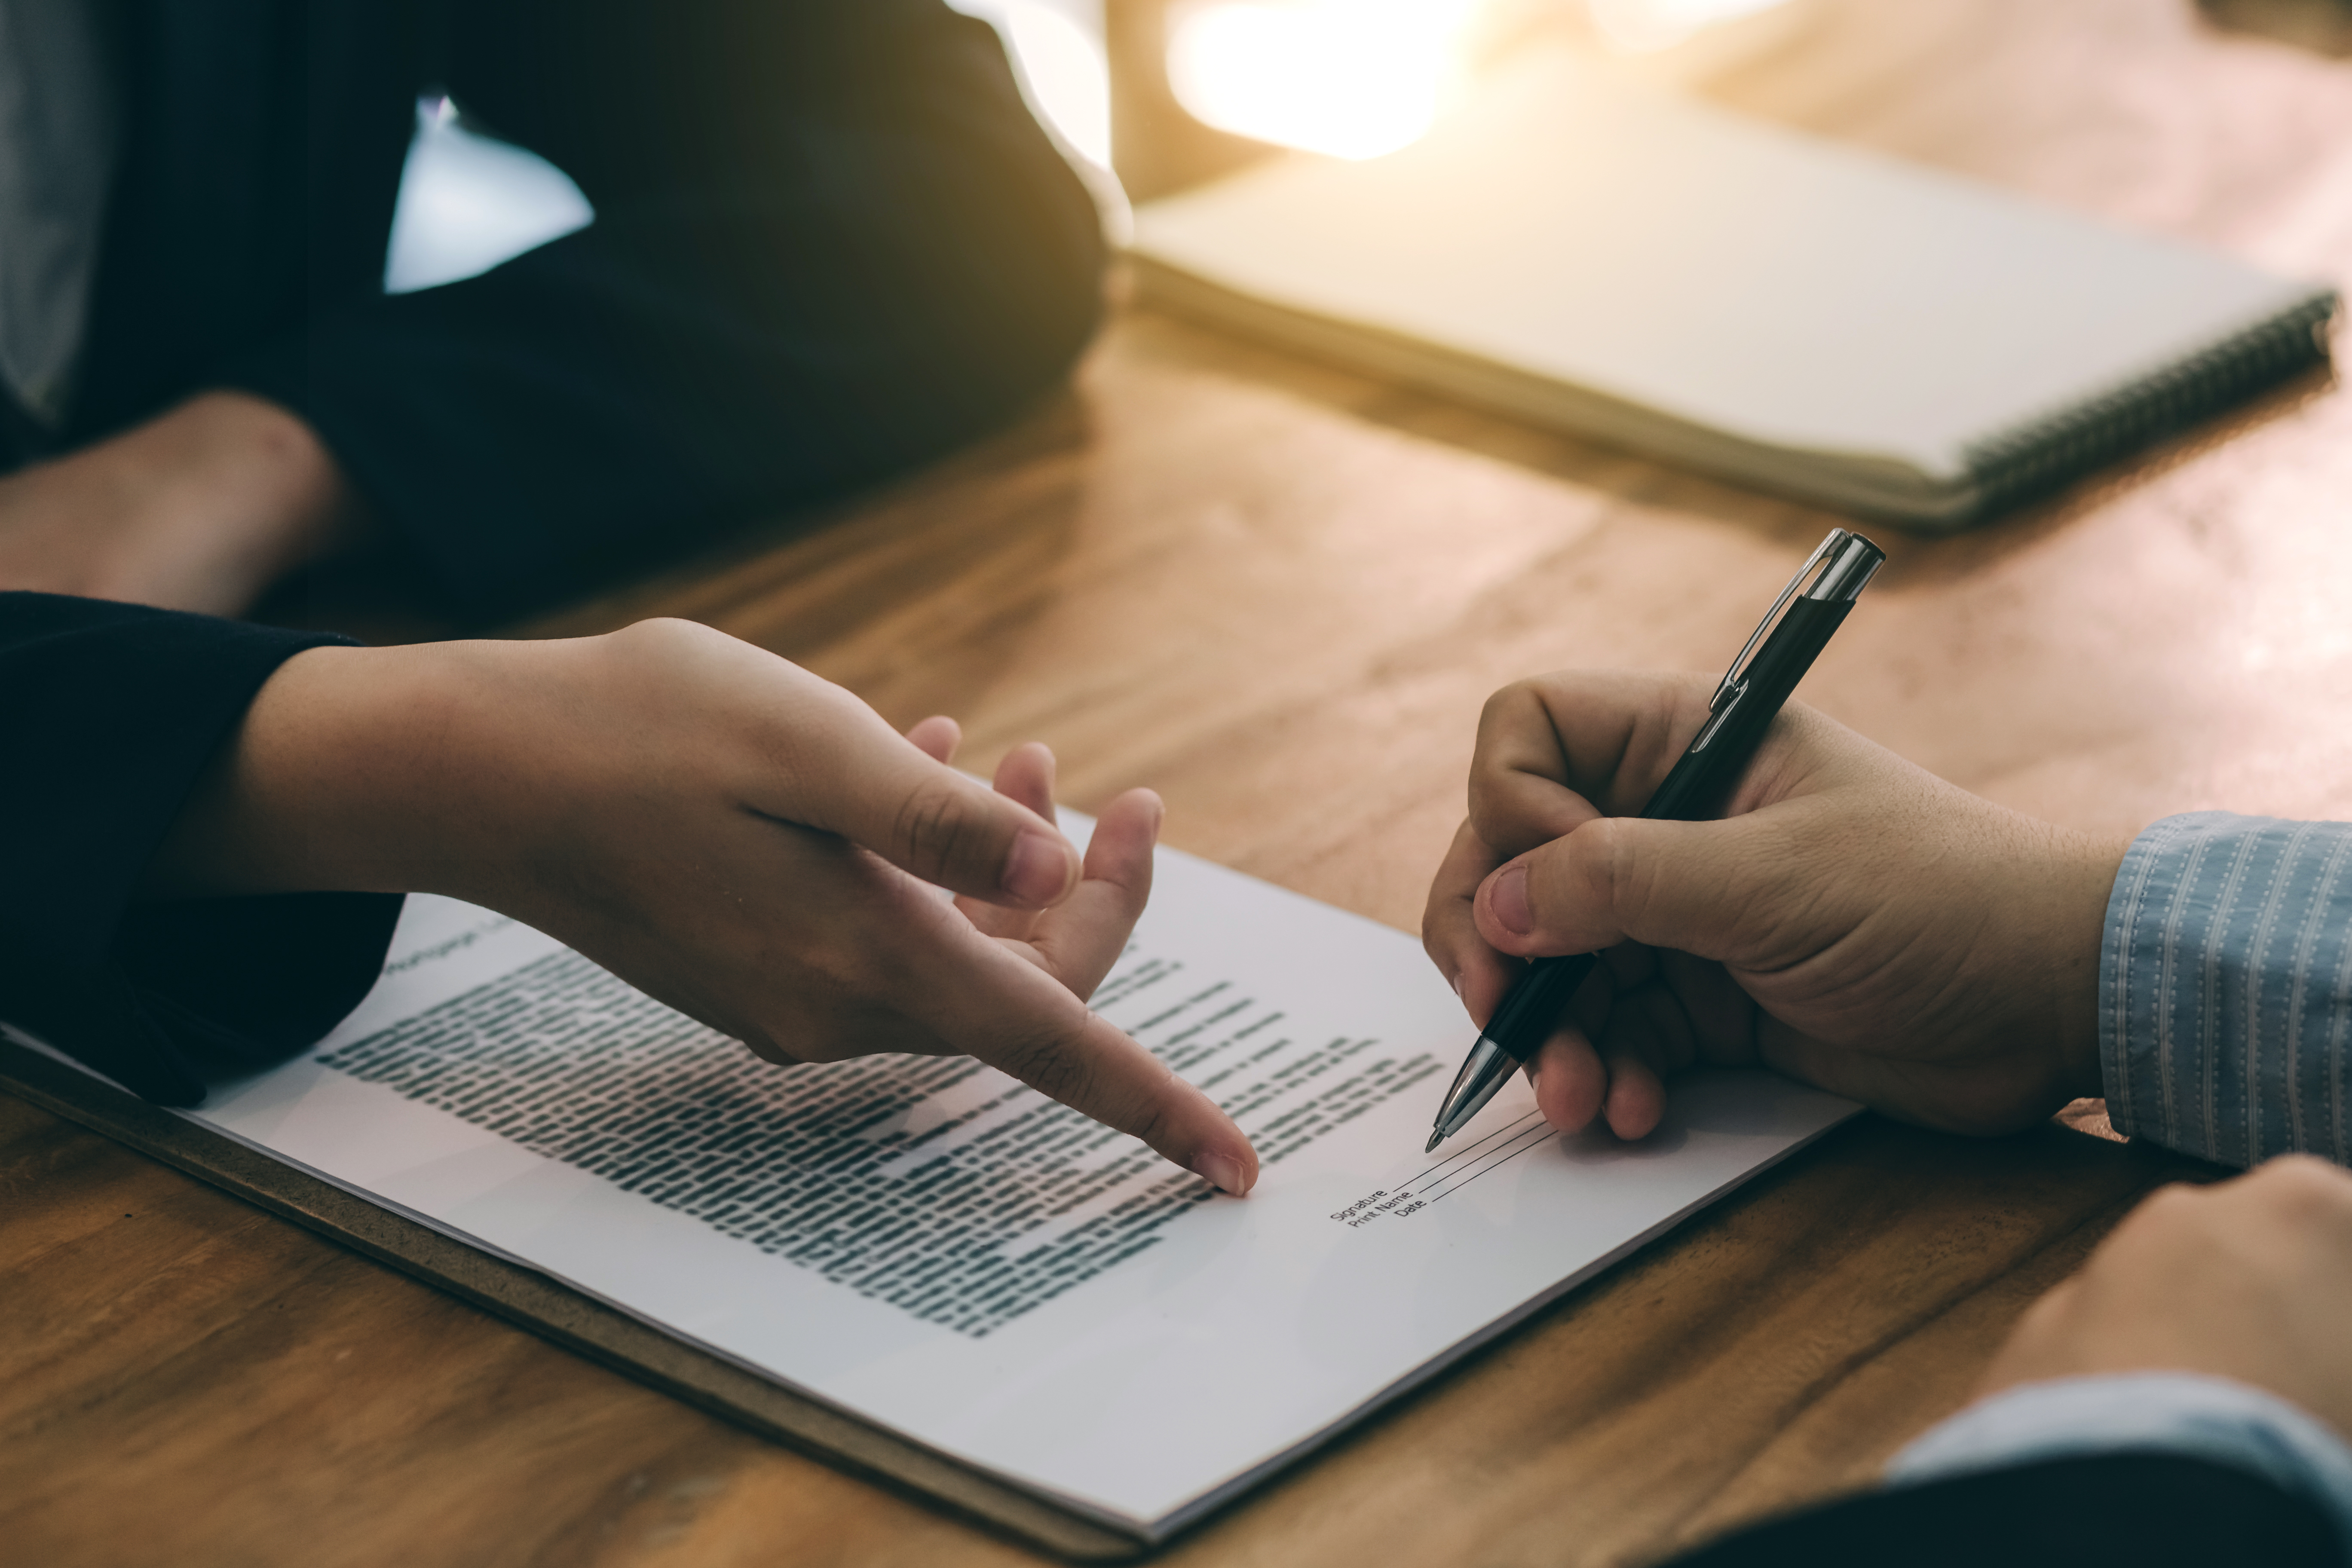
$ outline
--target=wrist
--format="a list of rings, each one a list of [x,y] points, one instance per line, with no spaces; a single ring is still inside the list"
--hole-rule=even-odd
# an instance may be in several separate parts
[[[2053,1045],[2054,1076],[2062,1101],[2103,1096],[2105,1091],[2098,1018],[2098,990],[2106,910],[2128,842],[2069,832],[2055,832],[2053,909],[2058,920],[2050,940],[2044,1005]]]
[[[295,655],[268,680],[191,796],[151,868],[146,889],[154,896],[188,896],[299,891],[474,891],[462,871],[508,834],[503,819],[467,782],[480,777],[487,725],[475,695],[512,644],[456,643],[378,648],[328,646]]]

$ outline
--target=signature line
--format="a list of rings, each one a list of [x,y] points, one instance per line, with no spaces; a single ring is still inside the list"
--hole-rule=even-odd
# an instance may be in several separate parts
[[[1465,1146],[1406,1180],[1402,1185],[1410,1187],[1450,1165],[1482,1157],[1476,1153],[1480,1147],[1498,1138],[1507,1138],[1516,1135],[1528,1121],[1540,1116],[1540,1111],[1530,1111],[1513,1122],[1468,1145]]]
[[[1454,1194],[1471,1183],[1522,1154],[1550,1142],[1552,1131],[1547,1126],[1533,1131],[1533,1135],[1477,1170],[1461,1177],[1444,1191],[1436,1194],[1429,1201],[1433,1203]]]

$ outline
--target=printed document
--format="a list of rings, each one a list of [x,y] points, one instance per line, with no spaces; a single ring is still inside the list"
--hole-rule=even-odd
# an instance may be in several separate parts
[[[896,1056],[778,1068],[652,1000],[546,936],[486,910],[435,897],[410,899],[383,980],[350,1020],[302,1060],[214,1096],[194,1119],[449,1235],[546,1273],[733,1362],[1089,1516],[1156,1539],[1269,1473],[1853,1113],[1853,1104],[1763,1073],[1707,1073],[1676,1081],[1665,1126],[1639,1144],[1549,1132],[1519,1079],[1435,1155],[1422,1152],[1434,1108],[1474,1037],[1458,1002],[1410,936],[1179,853],[1161,850],[1151,906],[1092,1005],[1224,1106],[1259,1149],[1263,1177],[1246,1200],[1222,1196],[1148,1149],[968,1058]]]

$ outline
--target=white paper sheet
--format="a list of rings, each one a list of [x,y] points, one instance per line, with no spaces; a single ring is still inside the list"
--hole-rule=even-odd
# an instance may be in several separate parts
[[[194,1118],[457,1237],[536,1268],[751,1368],[1027,1488],[1154,1536],[1176,1528],[1853,1113],[1851,1103],[1759,1073],[1708,1073],[1677,1082],[1665,1127],[1639,1145],[1549,1135],[1518,1081],[1436,1157],[1421,1153],[1433,1108],[1471,1037],[1456,1001],[1408,936],[1181,854],[1162,851],[1153,902],[1097,1005],[1232,1109],[1265,1161],[1254,1195],[1234,1201],[996,1072],[962,1060],[899,1057],[779,1069],[639,995],[538,932],[450,900],[412,898],[382,984],[310,1058],[215,1097]]]

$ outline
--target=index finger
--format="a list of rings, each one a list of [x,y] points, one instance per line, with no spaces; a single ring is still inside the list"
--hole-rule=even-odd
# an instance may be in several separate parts
[[[1700,676],[1610,671],[1563,671],[1518,682],[1494,694],[1482,712],[1469,783],[1470,817],[1477,835],[1505,859],[1560,837],[1596,816],[1636,815],[1704,723],[1714,683]]]
[[[1142,1140],[1163,1156],[1235,1196],[1246,1193],[1257,1179],[1257,1156],[1244,1134],[1215,1103],[1133,1039],[1093,1012],[1055,975],[961,921],[960,931],[934,926],[945,940],[923,944],[903,963],[908,973],[897,991],[908,1014],[948,1047],[988,1063],[1101,1123]]]
[[[1424,951],[1456,991],[1475,1024],[1482,1028],[1525,968],[1524,962],[1491,948],[1477,930],[1473,908],[1480,885],[1502,861],[1466,821],[1459,828],[1432,883],[1423,914],[1422,933]]]

